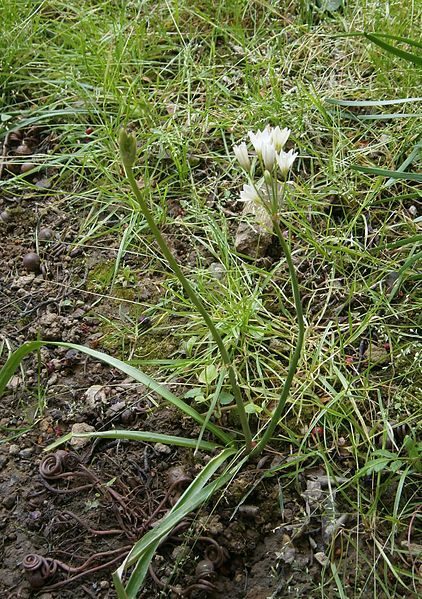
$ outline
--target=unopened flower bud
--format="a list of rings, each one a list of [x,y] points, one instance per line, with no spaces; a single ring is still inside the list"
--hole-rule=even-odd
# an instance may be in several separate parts
[[[268,144],[263,144],[262,151],[262,158],[265,168],[270,171],[272,170],[276,161],[276,152],[274,146],[270,143],[266,143]]]
[[[273,181],[273,177],[271,173],[267,170],[265,170],[264,173],[264,180],[267,186],[272,186]]]
[[[131,167],[135,161],[137,152],[136,138],[134,133],[128,133],[125,129],[121,129],[119,136],[119,148],[122,159],[125,166]]]
[[[236,158],[243,169],[248,172],[250,171],[251,165],[248,153],[248,150],[245,142],[242,142],[241,144],[233,146],[233,150]]]

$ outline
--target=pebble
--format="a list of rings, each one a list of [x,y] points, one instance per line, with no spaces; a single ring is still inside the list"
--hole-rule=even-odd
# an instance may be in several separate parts
[[[155,451],[162,454],[170,454],[171,452],[171,448],[168,446],[161,443],[156,443],[154,446]]]
[[[123,424],[127,424],[131,422],[134,416],[134,414],[132,410],[130,409],[125,409],[122,413],[120,417],[121,421]]]
[[[29,458],[32,454],[34,450],[33,449],[32,447],[27,447],[29,448],[25,448],[20,451],[19,452],[19,456],[25,459],[25,458]]]
[[[9,454],[13,456],[19,454],[20,449],[19,445],[13,444],[11,444],[9,448]]]
[[[107,580],[103,580],[102,582],[101,580],[99,587],[103,590],[109,589],[110,585],[108,581]]]
[[[19,288],[23,288],[31,284],[35,278],[35,273],[29,273],[31,274],[21,276],[14,281],[13,280],[12,287],[14,289]]]
[[[72,427],[71,432],[74,433],[85,433],[94,432],[95,428],[91,426],[84,422],[79,423],[75,423]],[[72,446],[77,448],[81,448],[85,446],[90,443],[90,438],[72,438],[70,442]]]
[[[3,499],[2,504],[6,509],[11,509],[15,504],[17,499],[17,495],[15,494],[12,494],[8,495]]]

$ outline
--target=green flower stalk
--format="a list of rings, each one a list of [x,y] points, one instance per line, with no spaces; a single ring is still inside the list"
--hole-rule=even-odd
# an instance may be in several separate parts
[[[230,357],[222,339],[214,323],[209,315],[200,298],[183,273],[179,265],[175,259],[155,222],[143,195],[139,189],[133,173],[133,165],[136,159],[136,139],[134,134],[121,130],[119,137],[119,147],[122,160],[128,181],[136,200],[138,209],[142,212],[153,235],[163,255],[174,273],[182,285],[189,298],[203,318],[219,350],[223,363],[226,367],[237,408],[238,415],[240,420],[245,442],[245,451],[250,454],[252,448],[252,436],[240,388],[237,383],[235,371]]]

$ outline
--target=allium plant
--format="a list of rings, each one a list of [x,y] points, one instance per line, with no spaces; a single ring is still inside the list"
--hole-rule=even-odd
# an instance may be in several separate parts
[[[295,348],[291,357],[288,372],[278,404],[263,434],[253,450],[252,454],[260,453],[269,441],[282,415],[299,361],[304,340],[305,328],[298,281],[288,244],[279,225],[282,219],[283,200],[289,188],[287,180],[291,169],[298,154],[292,150],[285,152],[283,148],[291,133],[290,129],[268,126],[256,132],[247,132],[253,148],[250,156],[245,142],[233,147],[235,156],[242,167],[246,172],[249,180],[244,185],[239,197],[243,201],[250,201],[261,204],[269,214],[274,231],[278,238],[287,262],[294,299],[298,326],[298,335]]]
[[[254,150],[250,157],[245,141],[234,147],[234,153],[239,163],[248,175],[248,181],[240,194],[241,199],[262,204],[270,216],[274,231],[278,237],[287,261],[293,292],[298,322],[298,337],[295,349],[291,358],[289,369],[279,402],[261,438],[254,443],[245,409],[241,391],[236,379],[236,374],[231,357],[228,352],[221,336],[197,293],[186,277],[172,254],[155,222],[148,205],[136,182],[133,172],[133,167],[136,157],[136,140],[134,135],[122,131],[119,139],[120,151],[127,178],[136,199],[137,206],[142,212],[166,260],[194,305],[203,318],[218,348],[231,385],[244,438],[244,445],[246,454],[254,455],[262,452],[272,435],[281,417],[299,361],[304,338],[304,323],[298,283],[289,248],[280,227],[282,200],[287,190],[287,179],[291,168],[298,154],[292,151],[286,152],[282,149],[290,136],[290,130],[267,126],[265,129],[248,133]]]

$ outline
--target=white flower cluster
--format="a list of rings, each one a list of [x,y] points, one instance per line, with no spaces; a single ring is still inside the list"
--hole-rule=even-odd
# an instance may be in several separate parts
[[[298,154],[292,150],[284,153],[283,148],[291,132],[288,128],[273,127],[267,126],[263,131],[259,130],[255,133],[249,130],[248,134],[256,155],[266,169],[272,173],[276,164],[284,180],[298,155]],[[242,143],[233,147],[234,153],[240,165],[250,174],[252,166],[246,143]]]
[[[290,135],[291,131],[286,128],[268,126],[256,132],[249,131],[248,135],[253,146],[256,159],[251,160],[246,142],[233,146],[235,156],[241,166],[249,174],[250,184],[244,184],[243,189],[240,194],[240,199],[243,201],[262,202],[266,207],[278,205],[283,193],[283,186],[278,179],[286,180],[289,172],[298,154],[292,150],[285,152],[283,148]],[[254,178],[256,165],[260,166],[264,177],[255,183]]]

